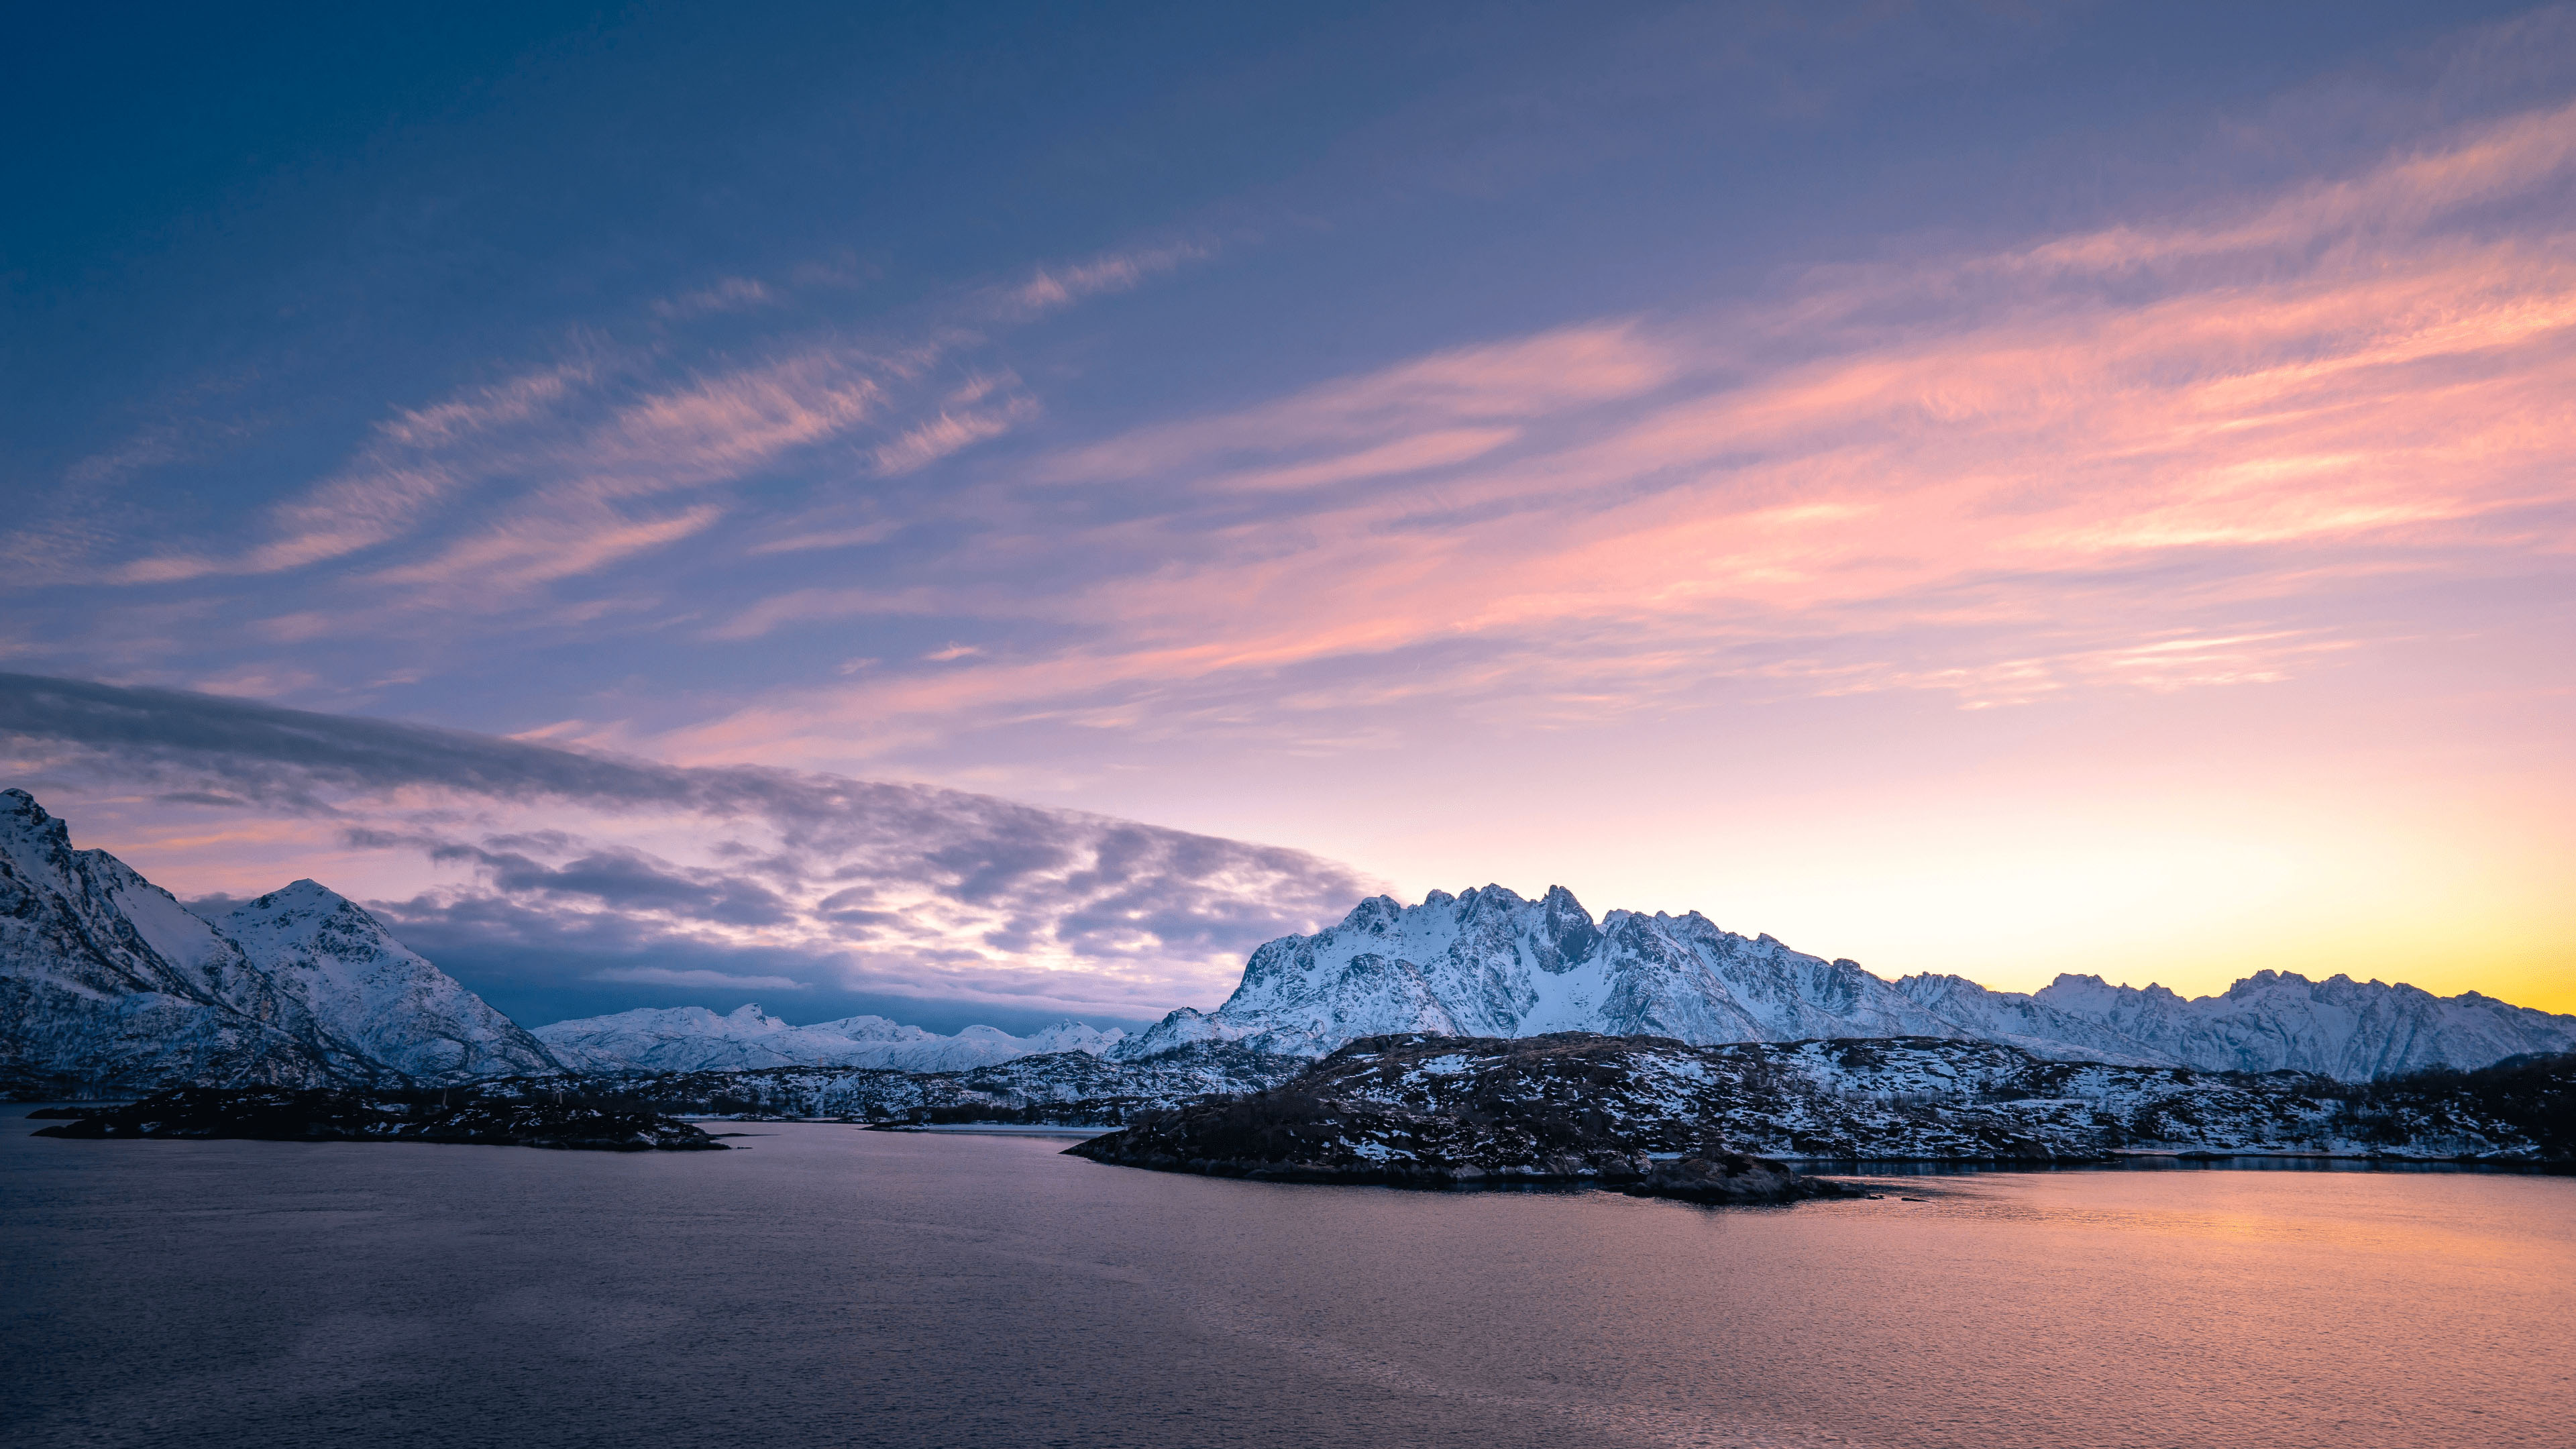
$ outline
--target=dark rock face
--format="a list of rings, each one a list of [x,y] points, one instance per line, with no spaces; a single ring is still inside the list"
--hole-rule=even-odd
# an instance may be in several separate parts
[[[442,1093],[366,1093],[256,1089],[179,1089],[126,1105],[80,1110],[74,1120],[40,1130],[33,1135],[77,1139],[243,1139],[277,1141],[406,1141],[610,1151],[722,1150],[725,1146],[694,1125],[648,1112],[589,1105],[486,1098],[459,1092],[451,1105]]]

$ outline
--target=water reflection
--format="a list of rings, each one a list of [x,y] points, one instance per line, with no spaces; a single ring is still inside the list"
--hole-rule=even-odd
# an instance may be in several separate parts
[[[1180,1178],[1082,1162],[1042,1139],[895,1135],[769,1123],[744,1152],[657,1158],[422,1146],[54,1142],[0,1121],[0,1273],[13,1286],[0,1405],[13,1444],[296,1445],[759,1443],[1170,1445],[1861,1445],[2001,1449],[2569,1444],[2565,1307],[2576,1300],[2576,1179],[2338,1169],[1874,1172],[1881,1200],[1719,1210],[1591,1192],[1431,1194]]]

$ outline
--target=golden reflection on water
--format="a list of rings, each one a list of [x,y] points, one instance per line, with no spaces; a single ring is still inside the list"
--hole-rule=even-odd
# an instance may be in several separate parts
[[[2306,1246],[2358,1255],[2564,1268],[2576,1246],[2576,1226],[2563,1212],[2539,1211],[2526,1218],[2501,1218],[2492,1211],[2491,1199],[2511,1181],[2530,1183],[2543,1203],[2565,1195],[2550,1179],[2514,1179],[2482,1174],[2406,1174],[2408,1189],[2392,1194],[2388,1176],[2365,1173],[2301,1173],[2292,1193],[2283,1193],[2280,1174],[2210,1171],[2179,1174],[2144,1172],[2022,1175],[2009,1191],[1982,1187],[1975,1177],[1941,1188],[1937,1200],[1980,1219],[2041,1225],[2058,1232],[2094,1230],[2123,1235]],[[1886,1184],[1924,1196],[1922,1178]]]

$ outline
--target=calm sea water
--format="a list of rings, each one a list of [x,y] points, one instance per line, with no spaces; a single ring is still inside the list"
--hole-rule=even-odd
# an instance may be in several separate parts
[[[2576,1178],[2365,1173],[2085,1172],[1904,1179],[1885,1201],[1713,1210],[1592,1193],[1453,1194],[1268,1186],[1145,1173],[1060,1156],[1061,1140],[873,1134],[827,1125],[761,1126],[731,1154],[617,1156],[416,1145],[66,1142],[31,1138],[14,1113],[0,1120],[0,1283],[6,1283],[0,1426],[12,1446],[935,1445],[1490,1445],[2267,1446],[2576,1445]]]

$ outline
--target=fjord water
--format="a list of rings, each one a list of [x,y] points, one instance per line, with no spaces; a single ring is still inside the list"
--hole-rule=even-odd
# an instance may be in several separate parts
[[[2495,1175],[2340,1172],[2068,1172],[1903,1179],[1881,1200],[1722,1210],[1591,1193],[1452,1193],[1272,1186],[1149,1173],[1060,1156],[1061,1139],[875,1134],[829,1125],[752,1126],[735,1153],[615,1155],[416,1145],[36,1140],[14,1112],[0,1120],[0,1278],[8,1283],[0,1423],[12,1445],[1370,1445],[2387,1446],[2576,1444],[2567,1313],[2576,1300],[2576,1179]]]

